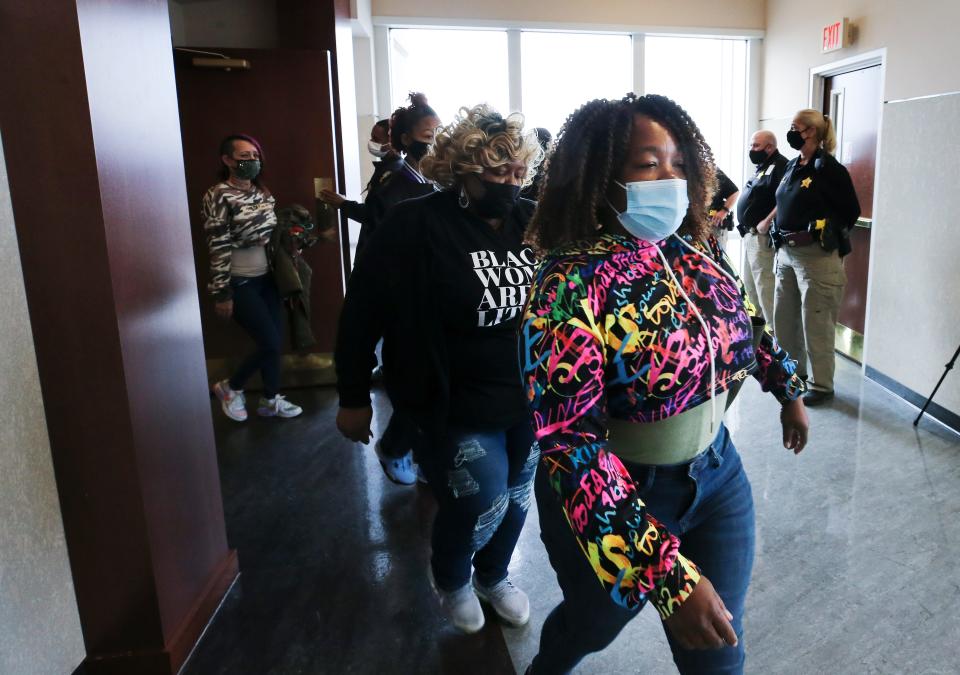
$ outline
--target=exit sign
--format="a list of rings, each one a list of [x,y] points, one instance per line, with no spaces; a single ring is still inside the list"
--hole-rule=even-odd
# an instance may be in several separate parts
[[[821,48],[822,53],[832,52],[847,47],[852,44],[851,33],[851,26],[846,17],[840,20],[823,27],[822,31]]]

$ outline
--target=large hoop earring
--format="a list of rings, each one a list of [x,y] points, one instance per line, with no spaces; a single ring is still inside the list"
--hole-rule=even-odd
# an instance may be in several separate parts
[[[468,208],[469,204],[469,197],[466,192],[464,186],[460,185],[460,189],[458,202],[460,207],[464,209]]]

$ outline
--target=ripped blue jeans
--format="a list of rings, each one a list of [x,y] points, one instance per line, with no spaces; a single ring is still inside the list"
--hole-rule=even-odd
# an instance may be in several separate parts
[[[507,577],[507,569],[533,497],[532,488],[539,456],[539,450],[528,421],[505,430],[477,432],[460,428],[449,428],[441,441],[418,449],[418,461],[438,502],[438,511],[433,525],[431,566],[437,586],[443,591],[454,591],[470,582],[471,566],[476,570],[478,582],[490,587]]]

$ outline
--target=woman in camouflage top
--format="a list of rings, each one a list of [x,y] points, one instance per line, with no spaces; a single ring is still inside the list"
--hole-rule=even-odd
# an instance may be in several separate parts
[[[216,383],[213,387],[226,415],[236,421],[245,421],[247,416],[243,386],[258,369],[261,373],[264,387],[257,411],[261,416],[290,418],[303,413],[301,408],[287,401],[278,392],[283,331],[281,302],[270,271],[265,247],[277,223],[274,198],[260,180],[262,153],[259,143],[250,136],[232,135],[223,140],[220,147],[221,180],[204,194],[202,207],[205,233],[209,247],[210,277],[208,288],[214,297],[216,314],[225,319],[233,318],[257,344],[256,350],[248,356],[230,378]]]

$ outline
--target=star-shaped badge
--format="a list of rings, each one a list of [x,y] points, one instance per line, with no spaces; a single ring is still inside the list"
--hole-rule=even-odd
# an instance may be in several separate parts
[[[803,188],[808,188],[812,182],[812,178],[809,177],[802,179],[801,184]]]

